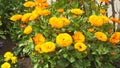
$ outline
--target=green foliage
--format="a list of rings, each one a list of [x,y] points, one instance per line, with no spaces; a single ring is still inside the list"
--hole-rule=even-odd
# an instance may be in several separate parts
[[[45,9],[51,10],[50,11],[50,15],[42,16],[37,17],[37,19],[30,21],[27,22],[17,21],[12,22],[12,27],[10,28],[10,32],[12,39],[14,39],[18,45],[18,46],[14,52],[16,55],[23,56],[28,56],[31,58],[33,65],[34,63],[34,68],[109,68],[114,68],[113,64],[112,66],[113,61],[119,57],[120,55],[119,56],[120,51],[116,44],[116,46],[109,42],[109,38],[111,37],[112,33],[107,32],[115,27],[110,23],[106,23],[101,26],[98,27],[90,24],[89,20],[88,22],[90,16],[93,15],[105,15],[100,13],[100,9],[107,9],[105,5],[100,4],[99,3],[97,8],[96,9],[96,4],[97,3],[86,0],[74,0],[70,2],[67,0],[62,1],[60,0],[56,0],[58,1],[54,2]],[[61,33],[67,33],[72,37],[76,31],[82,32],[85,37],[85,42],[84,42],[87,48],[86,50],[82,51],[78,51],[74,46],[76,42],[73,40],[72,44],[69,46],[64,47],[60,47],[59,44],[56,43],[56,37]],[[45,42],[46,42],[50,41],[55,43],[56,47],[55,51],[48,53],[41,53],[35,50],[36,45],[37,46],[33,38],[37,33],[42,33],[46,40]],[[52,17],[65,17],[69,19],[70,20],[70,24],[58,29],[56,28],[51,27],[50,23],[49,25],[49,19]],[[107,36],[108,40],[106,41],[102,41],[96,38],[95,33],[97,32],[104,32]],[[74,8],[79,8],[83,10],[84,12],[84,13],[80,15],[75,15],[78,17],[74,17],[74,13],[73,15],[70,10]],[[25,34],[24,31],[26,27],[27,26],[32,26],[32,33],[28,34]],[[16,12],[23,15],[27,12],[32,12],[33,8],[25,8],[25,9],[21,11],[25,11],[23,12]],[[59,8],[63,8],[64,10],[65,11],[61,13],[57,12]],[[91,31],[90,33],[89,28],[93,28],[94,30],[92,33]],[[21,23],[23,25],[25,25],[25,27],[20,27]],[[112,55],[111,56],[111,52],[113,52],[116,54]],[[32,41],[30,40],[32,37]],[[40,44],[41,46],[43,45],[41,44]],[[41,50],[40,47],[39,50]]]

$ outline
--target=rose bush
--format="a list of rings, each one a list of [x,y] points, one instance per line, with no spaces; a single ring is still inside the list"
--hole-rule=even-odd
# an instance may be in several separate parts
[[[51,1],[51,5],[45,0],[36,0],[34,1],[26,1],[22,6],[26,7],[22,13],[14,15],[9,19],[13,21],[13,26],[10,28],[14,31],[11,34],[12,38],[16,41],[17,47],[15,51],[13,52],[17,55],[22,56],[29,56],[31,59],[34,66],[34,68],[110,68],[114,68],[113,63],[113,61],[119,57],[120,55],[119,56],[120,51],[118,45],[120,42],[120,32],[114,32],[113,29],[114,27],[112,23],[109,22],[114,22],[113,17],[112,19],[106,16],[107,10],[107,5],[104,5],[109,3],[108,0],[99,0],[98,4],[93,0],[56,0],[56,2]],[[118,21],[115,23],[119,23]]]

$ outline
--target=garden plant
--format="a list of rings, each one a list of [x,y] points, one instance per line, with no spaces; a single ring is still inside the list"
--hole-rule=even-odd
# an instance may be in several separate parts
[[[113,66],[113,61],[120,57],[120,53],[119,45],[120,41],[120,32],[116,32],[112,29],[116,28],[114,27],[114,23],[116,23],[120,24],[120,20],[117,19],[113,17],[108,17],[107,14],[107,10],[109,2],[108,0],[97,0],[99,1],[91,0],[56,0],[56,2],[53,1],[49,2],[46,0],[30,0],[23,3],[24,8],[21,12],[13,14],[9,19],[11,20],[12,26],[10,29],[10,34],[11,38],[15,41],[17,46],[14,50],[13,52],[15,56],[17,56],[14,61],[15,63],[17,60],[17,58],[22,57],[29,57],[31,60],[33,64],[33,68],[115,68],[114,64]],[[1,68],[5,68],[5,63],[1,64]],[[7,59],[6,61],[4,58],[4,62],[5,61],[9,64]],[[3,57],[6,58],[5,56],[6,52]],[[13,58],[13,53],[12,56]],[[11,66],[12,68],[12,63]]]

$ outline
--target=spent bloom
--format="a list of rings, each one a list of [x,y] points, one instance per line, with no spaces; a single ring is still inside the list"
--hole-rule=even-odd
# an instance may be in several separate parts
[[[81,52],[81,51],[85,51],[87,48],[87,47],[84,43],[78,42],[74,44],[74,48]]]
[[[102,32],[96,32],[95,35],[97,39],[103,41],[107,41],[107,37],[106,34],[105,34]]]
[[[68,46],[72,44],[72,37],[67,33],[63,33],[59,34],[56,38],[56,43],[61,46],[64,47]]]
[[[11,68],[11,67],[10,63],[6,62],[4,62],[1,66],[1,68]]]

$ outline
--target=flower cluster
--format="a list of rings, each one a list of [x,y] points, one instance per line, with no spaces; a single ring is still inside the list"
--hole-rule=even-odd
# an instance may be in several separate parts
[[[106,9],[103,9],[107,6],[101,3],[108,3],[108,0],[100,0],[101,4],[97,6],[97,11],[96,8],[96,4],[94,0],[87,1],[82,1],[66,0],[63,1],[57,0],[50,5],[48,4],[46,0],[36,0],[34,1],[28,1],[23,4],[26,8],[30,7],[30,9],[26,13],[22,15],[18,14],[19,15],[14,15],[9,19],[17,23],[13,23],[16,28],[18,28],[15,33],[15,37],[14,38],[18,40],[19,46],[18,44],[18,49],[23,48],[21,49],[23,53],[23,54],[28,55],[32,60],[36,67],[41,68],[47,67],[47,68],[51,67],[52,68],[66,68],[70,67],[75,68],[79,68],[80,64],[83,68],[90,68],[97,67],[102,68],[100,67],[107,68],[104,66],[112,66],[111,61],[117,58],[120,51],[118,47],[117,46],[119,44],[120,40],[120,33],[118,32],[114,32],[112,31],[113,27],[112,23],[109,22],[112,21],[117,21],[113,19],[106,16]],[[19,35],[16,37],[17,33]],[[116,46],[112,46],[115,45],[117,45]]]
[[[12,64],[16,64],[17,60],[17,57],[13,55],[14,54],[10,52],[6,52],[4,55],[4,61],[5,61],[1,66],[1,68],[11,68],[11,65]],[[11,64],[10,64],[10,63],[11,63]]]

